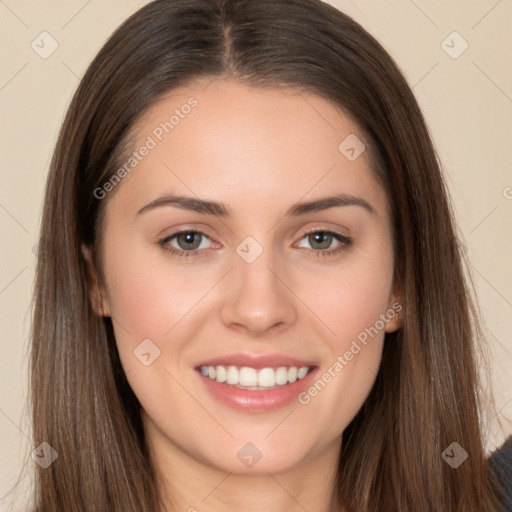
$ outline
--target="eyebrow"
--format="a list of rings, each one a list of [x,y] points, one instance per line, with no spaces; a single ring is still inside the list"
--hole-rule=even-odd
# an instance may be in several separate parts
[[[172,206],[187,210],[211,215],[219,217],[230,217],[232,212],[222,203],[186,196],[169,194],[164,196],[157,198],[138,210],[137,215],[161,207],[168,206]],[[296,203],[286,212],[285,216],[297,216],[328,209],[333,207],[356,206],[362,207],[372,214],[377,215],[376,210],[365,200],[359,197],[345,194],[337,194],[339,195],[330,196],[307,202]]]

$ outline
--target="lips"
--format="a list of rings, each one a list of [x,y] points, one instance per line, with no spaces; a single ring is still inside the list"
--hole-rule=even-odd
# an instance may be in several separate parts
[[[233,354],[203,361],[196,366],[196,369],[200,369],[203,366],[226,366],[247,367],[256,369],[260,369],[268,367],[274,368],[283,367],[313,367],[318,364],[314,361],[303,360],[283,355],[275,354],[268,354],[255,356],[247,354]]]
[[[314,361],[303,360],[282,355],[265,355],[255,356],[244,354],[233,354],[231,355],[203,361],[195,368],[202,383],[210,395],[223,404],[235,409],[245,412],[269,412],[289,404],[305,389],[309,386],[318,368]]]

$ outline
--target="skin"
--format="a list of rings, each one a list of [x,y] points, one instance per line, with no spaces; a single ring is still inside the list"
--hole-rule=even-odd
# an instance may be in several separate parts
[[[164,496],[173,496],[167,510],[210,512],[232,510],[279,512],[305,510],[328,512],[336,507],[331,499],[343,432],[362,405],[371,388],[380,364],[384,334],[400,328],[400,317],[393,318],[306,406],[295,400],[288,406],[267,413],[239,412],[217,401],[206,391],[194,367],[203,360],[237,352],[252,354],[284,354],[315,362],[322,375],[365,329],[375,324],[381,314],[401,299],[393,282],[393,254],[389,206],[385,193],[372,174],[368,150],[351,163],[337,148],[350,133],[365,141],[356,124],[328,101],[290,89],[257,89],[229,80],[218,79],[206,87],[204,82],[176,90],[154,105],[136,124],[133,149],[139,148],[156,127],[193,96],[198,103],[103,200],[107,201],[102,252],[104,285],[93,284],[90,296],[100,314],[112,316],[120,358],[128,379],[143,408],[143,421]],[[221,202],[232,212],[231,217],[219,217],[167,205],[136,213],[147,204],[168,192]],[[374,214],[357,205],[330,208],[297,216],[284,215],[293,204],[342,193],[362,198],[374,208]],[[166,251],[158,242],[185,228],[205,233],[198,255],[180,258]],[[334,255],[313,254],[341,246],[334,237],[322,243],[306,234],[311,229],[335,232],[351,238],[353,243]],[[235,248],[249,235],[263,247],[263,253],[251,264],[240,257]],[[160,349],[160,356],[146,367],[133,354],[143,339],[149,339]],[[251,469],[244,466],[236,454],[247,441],[253,443],[263,456]],[[175,238],[166,244],[183,253],[187,246]],[[90,248],[84,248],[84,255],[90,260]]]

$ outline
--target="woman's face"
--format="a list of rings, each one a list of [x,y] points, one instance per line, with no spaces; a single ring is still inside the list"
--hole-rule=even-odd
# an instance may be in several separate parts
[[[343,431],[367,398],[379,368],[384,334],[399,327],[397,298],[393,289],[393,257],[390,218],[386,195],[372,175],[362,135],[356,126],[328,101],[290,89],[256,89],[231,81],[216,81],[172,91],[138,122],[132,148],[115,179],[94,193],[106,203],[102,253],[105,282],[103,311],[112,317],[119,354],[127,378],[142,407],[148,438],[160,454],[166,453],[233,472],[279,472],[294,469],[328,452],[336,456]]]

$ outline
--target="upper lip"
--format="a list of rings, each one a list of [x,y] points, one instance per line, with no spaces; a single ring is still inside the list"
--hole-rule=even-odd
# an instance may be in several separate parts
[[[315,366],[314,362],[302,360],[284,355],[276,354],[254,355],[239,353],[235,353],[206,360],[198,364],[197,368],[204,366],[227,366],[248,367],[258,369],[266,368],[291,367],[311,367]]]

